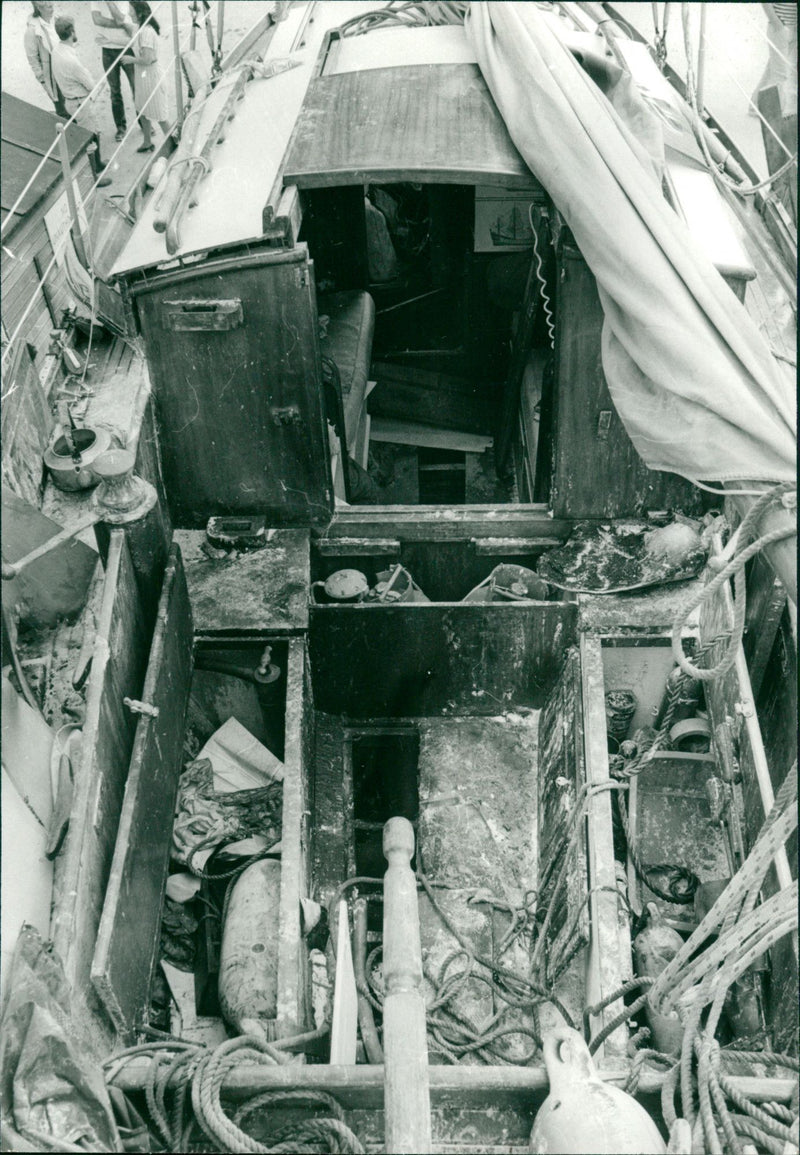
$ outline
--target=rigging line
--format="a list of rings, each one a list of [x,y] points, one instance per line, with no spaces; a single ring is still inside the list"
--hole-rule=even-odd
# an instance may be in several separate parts
[[[784,55],[782,51],[773,42],[770,38],[768,33],[755,18],[752,14],[750,9],[750,5],[742,5],[747,14],[747,18],[750,22],[753,28],[757,30],[766,42],[785,63],[794,66],[794,62]]]
[[[54,246],[53,256],[41,275],[41,278],[35,286],[24,312],[14,331],[7,341],[4,348],[0,359],[0,363],[5,363],[8,356],[22,328],[37,300],[38,294],[46,283],[47,278],[57,261],[59,257],[65,254],[68,241],[71,239],[71,230],[68,230],[60,244],[57,250]],[[99,183],[103,175],[101,172],[96,178],[93,184],[83,200],[84,206],[88,209],[90,206],[91,198],[97,194]],[[128,129],[124,139],[108,160],[107,165],[112,163],[133,131],[133,127]],[[87,270],[93,279],[94,285],[94,274],[92,269]],[[154,92],[146,103],[149,103],[155,94],[155,90]],[[166,78],[166,74],[162,79],[161,84]],[[71,223],[77,225],[77,220]],[[17,202],[19,204],[20,197]],[[93,210],[95,206],[91,206]]]
[[[692,54],[689,5],[683,0],[682,7],[682,21],[684,44],[686,59],[686,83],[687,104],[695,116],[692,122],[693,131],[709,170],[723,187],[727,187],[740,197],[752,195],[764,187],[771,187],[768,196],[774,196],[774,184],[792,165],[796,164],[796,154],[777,170],[761,181],[748,184],[738,183],[727,175],[724,170],[724,162],[717,164],[710,154],[706,136],[708,129],[698,107]],[[728,151],[726,157],[732,154]]]
[[[7,358],[27,319],[37,299],[37,295],[44,285],[49,274],[60,256],[64,256],[68,244],[72,239],[71,230],[67,230],[56,249],[54,245],[53,256],[44,270],[22,315],[15,329],[10,337],[2,354],[1,363],[5,363]],[[87,195],[83,205],[87,206],[92,193],[97,189],[95,184]]]
[[[47,160],[52,159],[52,154],[58,146],[58,136],[44,155],[25,186],[8,212],[6,219],[0,227],[0,237],[2,237],[6,226],[13,218],[22,201],[38,176]],[[100,77],[91,91],[76,111],[63,125],[64,131],[70,126],[76,122],[76,118],[87,103],[91,101],[99,92],[103,83],[108,77],[115,65],[113,63]],[[127,45],[128,48],[137,40],[144,26],[150,22],[158,9],[162,6],[165,0],[159,0],[147,21],[136,30]]]
[[[723,60],[718,58],[720,67],[746,98],[750,107],[754,110],[757,116],[766,127],[770,133],[792,162],[797,162],[797,152],[793,154],[761,112],[757,105],[748,94],[731,69]],[[701,33],[701,38],[704,44],[708,46],[708,37]],[[687,57],[689,50],[687,42]]]

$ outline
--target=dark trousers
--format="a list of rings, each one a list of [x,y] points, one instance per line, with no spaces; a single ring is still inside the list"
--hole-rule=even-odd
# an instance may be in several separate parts
[[[56,87],[57,98],[54,100],[55,112],[58,117],[65,119],[69,119],[69,114],[66,109],[64,102],[64,97],[57,85]]]
[[[131,93],[134,94],[135,78],[133,56],[123,57],[121,52],[114,48],[102,47],[102,61],[104,73],[106,71],[111,95],[111,109],[117,131],[126,131],[126,117],[121,87],[121,73],[124,69],[130,85]]]

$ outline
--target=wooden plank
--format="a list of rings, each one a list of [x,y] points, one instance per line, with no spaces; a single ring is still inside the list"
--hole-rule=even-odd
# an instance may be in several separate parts
[[[367,510],[338,510],[325,532],[326,538],[357,537],[393,538],[402,541],[447,541],[499,536],[539,538],[552,538],[554,545],[567,538],[571,528],[571,522],[550,516],[546,503],[505,505],[492,505],[448,508],[440,506],[375,506]]]
[[[738,743],[740,769],[742,773],[742,794],[746,850],[753,845],[764,819],[774,803],[775,792],[783,779],[773,782],[764,748],[743,648],[740,643],[733,667],[724,676],[703,684],[713,730],[728,717],[732,719],[735,739]],[[705,603],[701,610],[700,639],[705,641],[724,633],[731,628],[733,620],[733,599],[728,582],[719,592]],[[790,885],[792,876],[784,851],[779,851],[774,860],[778,883],[782,887]],[[724,644],[719,642],[706,660],[711,664],[720,659]]]
[[[156,401],[164,477],[174,523],[181,528],[203,526],[209,516],[256,512],[266,516],[267,524],[296,525],[328,522],[332,505],[326,428],[321,399],[319,342],[311,272],[304,245],[284,255],[262,249],[238,260],[211,261],[136,287],[136,297]],[[163,306],[177,294],[212,300],[223,294],[242,301],[244,324],[228,332],[172,332],[164,327]]]
[[[395,444],[410,445],[439,448],[468,453],[483,453],[492,443],[492,437],[474,433],[438,428],[434,426],[395,418],[374,416],[371,423],[371,437],[374,442],[387,442]]]
[[[624,955],[621,949],[620,903],[613,893],[617,886],[614,862],[611,791],[602,788],[609,780],[602,646],[599,639],[581,633],[580,654],[587,782],[593,790],[587,813],[587,836],[590,896],[589,905],[592,932],[585,995],[586,1005],[592,1005],[609,995],[632,976],[632,963],[629,949]],[[608,1037],[601,1049],[600,1067],[620,1063],[627,1054],[628,1030],[622,1025]],[[616,1004],[612,1004],[591,1020],[591,1030],[593,1035],[610,1022],[618,1012]],[[622,915],[626,926],[628,916]]]
[[[336,967],[331,1028],[330,1059],[331,1064],[351,1065],[356,1063],[358,1025],[358,994],[356,986],[349,926],[348,908],[345,899],[340,899],[337,910]]]
[[[576,606],[563,603],[490,605],[410,603],[395,605],[311,606],[310,653],[317,709],[359,717],[399,717],[447,713],[492,714],[519,706],[541,706],[561,667],[564,651],[574,637]]]
[[[55,423],[40,382],[33,347],[23,340],[19,340],[8,374],[3,379],[2,420],[2,449],[4,473],[19,496],[35,506],[39,506],[44,474],[43,456]]]
[[[701,510],[699,491],[677,475],[649,470],[637,453],[616,412],[602,369],[601,352],[602,312],[595,279],[576,247],[562,238],[558,254],[556,380],[553,434],[554,456],[551,502],[555,516],[579,518],[623,517],[640,515],[647,510],[677,508],[689,513]]]
[[[418,423],[465,432],[490,435],[494,424],[493,400],[484,383],[441,373],[427,372],[385,362],[374,362],[372,371],[378,382],[377,387],[369,394],[368,409],[373,418],[391,419]]]
[[[182,550],[195,624],[196,633],[255,634],[267,631],[299,631],[307,629],[310,580],[310,559],[309,534],[307,530],[268,529],[266,533],[266,546],[252,552],[244,552],[234,559],[213,560],[201,550],[207,536],[203,530],[177,530],[174,535]]]
[[[345,1108],[382,1108],[383,1102],[384,1068],[376,1063],[351,1067],[327,1065],[275,1066],[239,1064],[226,1073],[222,1086],[225,1096],[238,1100],[269,1090],[306,1089],[322,1090],[336,1097]],[[518,1103],[527,1099],[533,1108],[540,1105],[550,1085],[544,1066],[433,1066],[428,1071],[432,1104],[446,1107],[454,1103],[487,1107]],[[796,1078],[764,1078],[729,1076],[737,1088],[757,1102],[778,1101],[788,1103],[796,1086]],[[134,1056],[115,1077],[115,1085],[126,1091],[143,1090],[151,1061]],[[663,1072],[644,1065],[639,1085],[639,1094],[657,1093],[663,1081]],[[620,1064],[597,1071],[601,1080],[623,1086],[629,1075],[629,1064]]]
[[[142,715],[138,719],[111,869],[91,970],[91,980],[119,1033],[129,1039],[146,1016],[150,985],[160,946],[160,925],[164,883],[169,855],[175,801],[183,759],[184,724],[190,686],[193,636],[191,610],[179,547],[173,545],[168,561],[141,699],[158,710],[157,716]]]
[[[563,671],[548,697],[540,717],[539,733],[538,824],[540,832],[537,911],[547,912],[553,900],[554,887],[567,858],[566,881],[559,894],[554,915],[547,926],[545,959],[550,983],[552,967],[577,941],[589,942],[589,911],[587,901],[587,869],[584,837],[580,836],[570,842],[576,803],[586,781],[579,655],[576,648],[569,652]]]
[[[284,181],[306,188],[386,181],[424,179],[426,183],[479,183],[487,177],[530,177],[530,171],[515,148],[476,64],[443,64],[434,68],[424,65],[376,69],[315,78],[310,85],[284,165]]]
[[[747,602],[744,647],[753,693],[758,700],[764,675],[777,635],[786,602],[786,593],[782,584],[762,554],[752,560],[747,586]]]
[[[137,720],[122,703],[124,695],[140,700],[152,625],[142,607],[123,529],[112,532],[88,689],[80,766],[75,767],[75,790],[65,847],[56,864],[54,909],[50,932],[72,988],[78,1021],[97,1005],[88,975],[112,859]],[[107,1037],[108,1025],[101,1017],[91,1019],[91,1028]]]
[[[281,886],[279,920],[277,1029],[281,1037],[304,1031],[309,1026],[308,983],[308,951],[302,935],[300,912],[300,899],[308,896],[310,883],[308,861],[310,839],[309,828],[310,805],[308,773],[311,735],[307,712],[311,697],[310,679],[305,660],[305,642],[301,639],[289,639],[285,724],[283,803],[281,839]]]

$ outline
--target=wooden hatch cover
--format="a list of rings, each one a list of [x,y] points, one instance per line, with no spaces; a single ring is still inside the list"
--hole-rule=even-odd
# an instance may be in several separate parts
[[[423,64],[352,71],[316,77],[309,86],[284,166],[283,183],[308,188],[404,180],[466,184],[487,183],[487,178],[508,178],[535,183],[529,169],[515,147],[476,63]]]

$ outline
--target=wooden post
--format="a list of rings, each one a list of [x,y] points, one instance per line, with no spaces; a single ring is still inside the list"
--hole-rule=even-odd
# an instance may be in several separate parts
[[[171,5],[172,14],[173,44],[175,72],[176,112],[176,125],[179,130],[182,126],[183,120],[182,66],[180,52],[180,43],[178,23],[178,11],[177,0],[172,0]]]
[[[388,863],[384,881],[383,968],[385,993],[383,1010],[385,1149],[398,1155],[431,1152],[430,1096],[420,935],[416,882],[410,863],[414,853],[414,833],[410,821],[396,816],[384,824],[383,851]]]
[[[196,23],[199,11],[199,0],[192,0],[191,6],[191,17],[192,21],[190,33],[190,40],[189,49],[193,52],[196,47],[196,35],[197,27]]]
[[[71,231],[77,256],[85,268],[89,267],[84,244],[84,240],[77,212],[77,207],[72,180],[71,168],[65,132],[62,123],[56,125],[65,188],[71,221]]]
[[[706,54],[706,32],[707,4],[703,1],[700,5],[700,19],[698,49],[696,85],[696,92],[697,106],[702,117],[704,106],[704,81]]]
[[[221,63],[223,34],[224,30],[224,0],[218,0],[218,16],[217,25],[216,48],[216,54],[214,62],[218,68]]]

